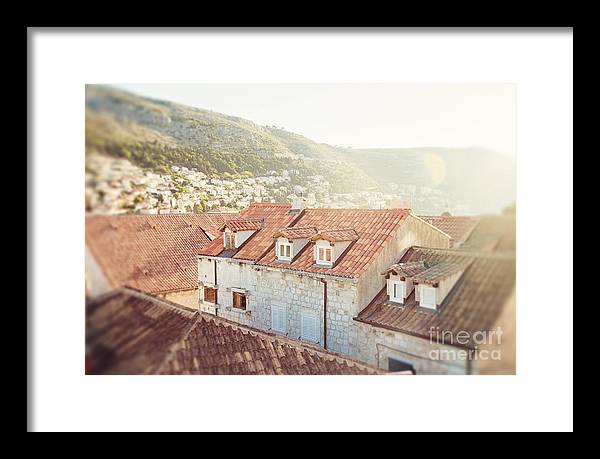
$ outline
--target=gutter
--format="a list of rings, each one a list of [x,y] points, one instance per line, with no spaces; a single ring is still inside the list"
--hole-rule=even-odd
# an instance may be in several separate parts
[[[225,261],[231,263],[246,264],[255,266],[259,269],[267,271],[281,272],[293,274],[300,276],[306,276],[314,279],[327,280],[349,281],[353,283],[359,283],[360,277],[341,276],[337,275],[314,273],[296,269],[286,268],[282,266],[273,267],[267,265],[259,264],[252,260],[227,258],[218,256],[198,255],[198,259],[215,260]]]
[[[391,326],[375,322],[360,318],[361,317],[356,316],[351,319],[361,324],[367,325],[371,327],[384,329],[398,333],[403,334],[424,340],[430,343],[430,337],[413,332],[401,329],[395,328]],[[437,344],[439,344],[455,348],[466,351],[477,351],[477,348],[468,345],[464,345],[456,343],[452,344],[442,342]]]
[[[321,279],[321,283],[323,284],[323,312],[324,322],[323,320],[324,325],[323,327],[324,331],[323,346],[326,351],[327,349],[327,281],[323,279]]]
[[[218,316],[218,289],[215,289],[215,316],[219,317]],[[214,285],[216,286],[218,285],[217,278],[217,260],[214,260]]]

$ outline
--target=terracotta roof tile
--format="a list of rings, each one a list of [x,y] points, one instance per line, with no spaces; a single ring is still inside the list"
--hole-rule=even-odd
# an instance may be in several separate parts
[[[513,252],[516,250],[516,217],[509,215],[486,215],[481,217],[479,222],[460,248],[471,251],[482,251]]]
[[[264,219],[233,219],[226,222],[221,226],[220,231],[224,231],[226,228],[234,232],[239,231],[254,231],[259,230],[263,227],[263,223]]]
[[[494,326],[515,286],[515,259],[513,254],[476,253],[458,250],[433,249],[418,247],[413,247],[407,251],[399,262],[410,263],[421,261],[438,264],[448,261],[455,263],[460,257],[467,263],[467,267],[436,312],[425,311],[417,305],[414,290],[402,306],[389,301],[384,287],[365,309],[354,319],[374,326],[402,332],[429,339],[431,327],[438,327],[440,332],[449,331],[456,333],[466,331],[472,334],[478,331],[489,331]]]
[[[161,367],[170,348],[180,340],[182,336],[190,330],[193,323],[194,312],[182,308],[166,307],[158,300],[138,292],[126,289],[119,289],[97,299],[86,307],[86,374],[152,374]]]
[[[450,242],[452,247],[464,242],[479,222],[479,217],[471,216],[418,216],[422,219],[449,235],[451,238]]]
[[[224,254],[223,241],[218,238],[199,251],[200,256],[222,256],[253,261],[260,265],[281,267],[282,263],[277,260],[274,248],[275,242],[272,237],[283,232],[299,231],[295,235],[306,235],[314,229],[321,229],[321,234],[333,241],[351,241],[350,245],[331,268],[315,266],[312,250],[304,250],[290,263],[284,264],[287,269],[354,278],[360,276],[381,251],[385,245],[410,214],[410,209],[306,209],[299,214],[290,214],[291,205],[285,204],[252,203],[248,209],[241,214],[240,219],[264,219],[264,227],[256,231],[236,252]]]
[[[225,218],[235,218],[237,214],[212,214],[208,216],[204,214],[169,214],[161,215],[91,216],[86,218],[86,244],[107,278],[113,287],[128,286],[153,293],[195,288],[197,284],[197,266],[196,253],[211,242],[206,232],[220,234],[217,229]]]
[[[102,297],[88,305],[86,317],[86,358],[87,374],[229,374],[277,374],[298,375],[303,374],[338,375],[383,374],[383,372],[345,357],[291,340],[239,325],[218,317],[199,312],[194,313],[176,304],[128,289],[120,289]]]
[[[441,280],[465,270],[472,260],[466,257],[458,257],[456,258],[452,258],[433,264],[412,277],[413,282],[418,283],[436,284]]]
[[[289,227],[287,228],[280,228],[273,234],[272,238],[284,237],[288,239],[303,239],[311,237],[317,233],[317,229],[313,227]]]
[[[357,277],[364,272],[381,251],[384,245],[410,214],[410,209],[385,209],[381,210],[363,209],[306,209],[292,226],[303,227],[328,228],[351,230],[351,234],[345,235],[354,239],[349,247],[340,257],[333,267],[329,268],[314,266],[313,254],[311,250],[305,250],[289,264],[285,265],[288,269],[347,277]],[[263,257],[257,261],[257,264],[269,266],[280,266],[276,259],[275,251],[271,250],[265,253]]]
[[[430,267],[425,261],[421,260],[420,261],[399,263],[394,264],[381,274],[385,275],[391,273],[397,274],[402,277],[412,277],[428,269]]]
[[[335,228],[328,229],[318,230],[318,233],[311,237],[311,241],[322,240],[326,240],[330,242],[338,242],[353,241],[358,239],[359,237],[358,233],[352,228],[339,229]]]
[[[254,220],[264,220],[263,227],[251,236],[242,247],[241,247],[230,257],[249,260],[255,260],[262,256],[267,249],[274,244],[272,236],[276,229],[287,226],[299,216],[288,213],[292,205],[286,204],[256,203],[251,203],[249,207],[242,213],[239,219]],[[201,255],[208,256],[219,256],[224,249],[223,239],[217,238],[197,253]]]

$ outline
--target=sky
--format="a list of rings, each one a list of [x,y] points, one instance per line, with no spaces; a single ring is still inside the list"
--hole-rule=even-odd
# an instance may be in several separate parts
[[[357,148],[453,147],[483,147],[514,158],[515,148],[516,85],[510,84],[377,84],[120,84],[114,86],[148,97],[185,104],[247,119],[261,125],[275,125],[305,136],[314,141]]]

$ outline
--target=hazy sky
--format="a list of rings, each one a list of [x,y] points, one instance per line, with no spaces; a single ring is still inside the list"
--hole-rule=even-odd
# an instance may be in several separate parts
[[[317,141],[335,145],[358,147],[416,147],[427,146],[450,147],[485,147],[506,155],[515,157],[515,134],[516,88],[510,84],[204,84],[122,84],[116,86],[145,96],[182,103],[248,119],[262,125],[275,125]]]

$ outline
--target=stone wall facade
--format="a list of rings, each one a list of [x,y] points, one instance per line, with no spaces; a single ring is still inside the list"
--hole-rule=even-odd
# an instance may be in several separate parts
[[[439,248],[449,248],[449,237],[430,225],[410,215],[368,269],[357,279],[348,279],[256,265],[242,260],[213,257],[200,257],[198,261],[199,303],[200,310],[218,315],[232,321],[262,330],[275,332],[272,328],[272,305],[285,307],[286,336],[292,339],[302,339],[302,312],[315,315],[318,319],[319,327],[317,344],[331,351],[353,356],[358,355],[351,345],[351,332],[357,325],[353,319],[385,285],[386,279],[381,274],[389,265],[397,261],[404,251],[412,245],[421,245]],[[246,296],[246,310],[236,309],[233,305],[233,291],[243,292]],[[203,287],[217,288],[217,305],[203,301]],[[325,337],[325,302],[327,316]]]
[[[411,365],[414,369],[416,374],[443,375],[464,375],[472,372],[470,363],[461,356],[467,356],[460,353],[460,348],[430,342],[430,340],[380,328],[354,321],[354,325],[351,330],[350,337],[350,355],[356,359],[381,369],[388,370],[390,358]]]
[[[112,287],[90,250],[86,244],[85,253],[85,288],[86,298],[94,298],[112,290]]]
[[[212,259],[209,263],[200,259],[199,265],[205,269],[200,271],[200,290],[205,285],[212,288],[214,284],[214,267],[213,263],[217,263],[218,304],[215,311],[215,305],[200,300],[200,309],[246,326],[277,333],[272,329],[272,305],[285,307],[286,330],[283,334],[292,339],[302,340],[301,323],[302,312],[306,312],[318,316],[318,345],[332,351],[349,354],[348,331],[353,317],[349,311],[355,309],[357,298],[357,283],[351,280],[338,280],[314,277],[295,272],[256,266],[248,263]],[[233,291],[243,291],[246,295],[246,310],[236,309],[233,305]],[[325,343],[324,307],[325,288],[327,282],[327,339]]]
[[[491,329],[495,334],[488,335],[490,342],[479,345],[477,353],[455,346],[440,344],[433,340],[373,326],[355,321],[350,330],[350,355],[356,359],[381,369],[389,370],[389,358],[412,365],[417,374],[457,374],[461,375],[472,374],[491,374],[512,375],[516,374],[516,317],[515,313],[516,307],[514,291],[503,309],[503,313]],[[499,330],[501,334],[501,339],[497,339]]]
[[[420,246],[445,249],[450,247],[450,238],[436,228],[415,216],[409,215],[395,235],[393,239],[387,244],[377,258],[360,278],[358,305],[360,309],[352,313],[356,316],[386,285],[386,277],[380,274],[385,271],[389,266],[398,261],[405,251],[412,246]]]
[[[184,306],[188,308],[198,310],[198,289],[191,289],[188,290],[173,292],[157,295],[158,296],[165,299]]]

